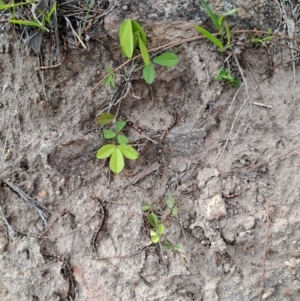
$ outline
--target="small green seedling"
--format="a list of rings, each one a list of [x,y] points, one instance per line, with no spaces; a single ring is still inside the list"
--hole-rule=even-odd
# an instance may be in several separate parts
[[[218,74],[215,78],[216,80],[221,81],[225,81],[228,86],[231,87],[236,87],[240,86],[241,82],[242,82],[240,78],[236,77],[235,77],[229,73],[230,72],[226,69],[221,68],[220,70],[219,68]]]
[[[165,229],[164,225],[161,223],[160,222],[158,216],[153,212],[152,205],[149,203],[147,203],[141,207],[141,210],[146,213],[146,216],[149,223],[152,228],[150,231],[150,234],[151,240],[153,243],[157,243],[160,241],[161,237],[164,233]]]
[[[272,40],[273,39],[272,30],[273,29],[269,29],[268,31],[268,35],[264,38],[258,37],[259,36],[254,36],[250,37],[250,41],[255,44],[258,44],[262,46],[266,46],[266,44],[267,42]]]
[[[180,244],[174,244],[168,241],[163,245],[164,249],[168,250],[179,251],[182,249],[182,245]]]
[[[97,152],[96,157],[99,159],[105,159],[110,157],[109,168],[116,174],[120,173],[123,169],[125,164],[124,161],[124,157],[131,160],[134,160],[138,158],[138,153],[132,146],[128,145],[129,140],[126,136],[121,134],[121,132],[126,125],[126,122],[122,120],[119,120],[114,123],[114,130],[109,129],[103,130],[104,138],[112,141],[112,143],[106,144],[101,147]],[[113,122],[115,119],[115,115],[108,113],[104,113],[99,116],[96,123],[103,126]]]
[[[213,12],[207,3],[203,0],[199,0],[205,9],[214,25],[217,31],[217,35],[220,36],[220,39],[215,36],[215,34],[213,34],[201,27],[196,25],[194,26],[196,30],[202,34],[209,40],[222,52],[231,47],[232,43],[232,34],[227,21],[226,17],[233,14],[237,12],[237,9],[233,9],[222,15],[219,15]]]
[[[168,208],[171,212],[174,217],[176,217],[178,214],[178,208],[176,204],[175,203],[174,197],[169,193],[167,193],[168,199],[166,203]]]
[[[141,209],[146,215],[148,221],[151,227],[150,234],[151,241],[154,243],[159,243],[163,238],[163,236],[165,232],[165,227],[164,225],[153,210],[151,203],[147,203],[141,207]],[[169,215],[170,213],[175,217],[177,216],[178,212],[178,208],[173,197],[169,192],[168,195],[168,199],[166,203],[167,207],[167,209],[164,215]],[[170,241],[166,240],[166,241],[163,245],[163,247],[167,250],[172,250],[176,251],[180,250],[182,246],[179,244],[172,244]]]
[[[135,21],[130,19],[126,19],[121,25],[119,31],[119,37],[122,54],[127,58],[130,59],[132,58],[136,49],[139,49],[144,63],[143,72],[143,76],[146,82],[150,85],[154,80],[155,76],[155,72],[153,63],[163,66],[170,67],[177,65],[178,61],[177,55],[171,52],[167,52],[157,56],[151,61],[149,56],[149,52],[147,48],[147,37],[143,28]]]
[[[115,88],[115,80],[116,76],[114,72],[110,67],[106,66],[105,67],[106,72],[110,75],[109,76],[105,78],[104,83],[104,84],[106,87],[110,85],[113,88]]]

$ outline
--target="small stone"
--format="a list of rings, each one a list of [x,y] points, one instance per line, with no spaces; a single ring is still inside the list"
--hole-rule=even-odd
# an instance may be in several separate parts
[[[42,198],[46,196],[47,195],[47,191],[46,190],[42,190],[38,195],[41,199]]]
[[[299,290],[300,288],[300,281],[298,280],[294,280],[293,283],[293,287],[295,290]]]
[[[60,182],[62,186],[65,186],[67,181],[66,180],[65,178],[62,178]]]
[[[34,96],[34,100],[36,103],[41,101],[41,98],[39,93],[35,93]]]
[[[216,195],[209,201],[207,208],[207,218],[208,220],[219,219],[219,218],[227,215],[227,212],[225,203],[222,199],[220,194]]]
[[[264,300],[271,296],[273,293],[275,289],[273,288],[268,289],[263,295],[262,298]]]
[[[12,153],[10,149],[8,149],[5,154],[4,156],[4,160],[8,160],[11,159],[12,155]]]

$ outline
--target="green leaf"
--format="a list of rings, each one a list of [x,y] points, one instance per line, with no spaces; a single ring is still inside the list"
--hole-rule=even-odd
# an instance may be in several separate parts
[[[157,228],[158,234],[161,235],[164,233],[165,229],[163,224],[159,224]]]
[[[201,3],[203,7],[204,7],[210,18],[213,23],[218,31],[219,32],[221,32],[221,28],[218,21],[218,16],[212,12],[212,11],[209,6],[204,0],[200,0]]]
[[[173,245],[171,243],[167,243],[163,245],[164,249],[168,250],[172,250],[173,249]]]
[[[143,76],[146,82],[149,84],[153,83],[155,75],[154,67],[152,63],[150,62],[149,64],[144,66],[143,71]]]
[[[126,123],[126,122],[122,120],[118,120],[116,124],[116,132],[118,133],[125,127]]]
[[[177,216],[178,212],[178,207],[175,205],[172,210],[172,214],[173,216]]]
[[[182,249],[182,245],[180,244],[175,244],[173,247],[174,250],[178,251]]]
[[[108,76],[108,77],[104,79],[104,84],[106,87],[110,85],[111,81],[113,76],[111,75]]]
[[[105,138],[107,139],[111,139],[115,137],[116,135],[117,134],[113,131],[111,130],[104,130],[103,133]]]
[[[134,40],[132,26],[132,21],[129,19],[128,19],[124,21],[123,22],[120,27],[119,31],[119,35],[120,43],[122,49],[124,53],[127,58],[132,58],[133,53],[134,49]]]
[[[134,32],[138,32],[139,34],[139,36],[142,40],[145,46],[147,46],[147,40],[146,35],[143,29],[136,21],[132,20],[131,23],[132,21],[132,31]]]
[[[137,151],[131,146],[126,144],[123,144],[119,145],[119,148],[125,158],[133,160],[137,159],[139,155]]]
[[[150,234],[152,243],[153,242],[154,243],[158,243],[159,241],[159,236],[155,231],[151,231]]]
[[[231,42],[231,31],[229,27],[228,23],[225,19],[225,26],[227,38],[227,44],[228,46]]]
[[[141,206],[141,209],[143,212],[148,211],[150,210],[152,206],[151,205],[150,203],[146,203],[145,205]]]
[[[49,12],[46,16],[45,18],[48,24],[51,25],[51,18],[52,14],[56,11],[57,2],[54,2]]]
[[[162,66],[172,67],[176,65],[177,65],[178,61],[178,56],[175,54],[171,52],[167,52],[158,56],[153,59],[153,62]]]
[[[113,151],[114,153],[115,145],[111,144],[108,144],[103,146],[97,151],[96,157],[99,159],[103,159],[107,158],[112,155]]]
[[[46,29],[37,22],[33,21],[16,20],[9,20],[10,23],[26,26],[30,26],[37,27],[42,31],[43,31]]]
[[[116,174],[120,173],[123,170],[124,166],[124,159],[122,154],[118,147],[114,147],[116,148],[114,149],[112,155],[110,159],[110,163],[109,165],[111,170]]]
[[[157,215],[153,212],[151,213],[148,215],[147,214],[147,219],[149,223],[152,227],[157,228],[159,223]]]
[[[119,135],[118,134],[117,139],[120,145],[127,144],[129,143],[129,139],[125,136],[123,135]]]
[[[167,193],[168,198],[167,202],[167,206],[171,209],[174,207],[175,203],[174,197],[169,193]]]
[[[193,27],[202,34],[209,40],[215,44],[219,49],[221,51],[223,50],[223,46],[222,42],[213,35],[207,31],[203,28],[196,25]]]
[[[145,65],[149,65],[150,61],[148,52],[146,47],[142,39],[141,38],[140,36],[139,38],[139,46],[143,60],[144,60]]]
[[[114,115],[110,113],[104,113],[102,114],[97,118],[96,123],[103,126],[106,125],[110,123],[114,120]]]
[[[105,66],[105,69],[107,73],[112,74],[114,73],[113,68],[112,70],[109,66]]]
[[[226,12],[224,16],[228,16],[233,14],[237,12],[239,10],[237,9],[233,9],[231,10],[227,12]]]

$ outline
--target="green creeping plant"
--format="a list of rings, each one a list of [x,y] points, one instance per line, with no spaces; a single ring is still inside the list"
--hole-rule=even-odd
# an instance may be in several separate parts
[[[128,145],[129,139],[124,135],[120,133],[126,125],[126,122],[122,120],[118,120],[114,125],[114,130],[109,129],[103,130],[104,138],[112,141],[112,143],[104,144],[97,152],[96,157],[99,159],[105,159],[110,157],[109,167],[115,174],[119,174],[123,169],[125,165],[124,157],[128,159],[135,160],[138,158],[138,153],[132,146]],[[97,124],[104,126],[112,122],[116,117],[112,114],[108,113],[104,113],[99,116],[97,120]]]
[[[240,78],[236,77],[235,77],[229,73],[229,70],[221,68],[220,70],[219,68],[218,74],[215,78],[216,80],[221,81],[225,81],[228,86],[231,87],[236,87],[240,86],[241,82],[242,82]]]

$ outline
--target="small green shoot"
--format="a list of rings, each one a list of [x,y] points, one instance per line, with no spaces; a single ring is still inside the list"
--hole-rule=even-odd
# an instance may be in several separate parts
[[[180,251],[182,249],[182,245],[180,244],[172,244],[172,243],[168,241],[168,242],[163,245],[164,249],[169,250]]]
[[[118,120],[114,125],[114,129],[107,129],[103,131],[104,138],[112,141],[112,143],[106,144],[101,147],[97,152],[96,157],[99,159],[105,159],[110,157],[109,168],[116,174],[120,173],[123,169],[125,165],[124,161],[124,157],[131,160],[136,160],[138,157],[138,153],[132,146],[128,145],[129,139],[124,135],[120,133],[126,125],[126,122],[122,120]],[[97,120],[97,124],[104,126],[112,123],[115,118],[113,114],[108,113],[104,113],[99,116]]]
[[[256,36],[254,36],[250,37],[250,41],[255,44],[258,44],[262,46],[266,46],[266,44],[267,42],[272,40],[273,39],[272,30],[273,29],[269,29],[268,31],[268,35],[267,36],[263,38]]]
[[[178,56],[171,52],[167,52],[160,55],[156,57],[151,61],[149,56],[149,52],[147,48],[147,38],[144,29],[135,21],[130,19],[126,19],[121,25],[119,31],[119,39],[122,53],[126,58],[131,59],[133,56],[136,49],[139,49],[141,55],[144,63],[143,72],[143,76],[146,82],[150,85],[154,80],[155,76],[154,63],[162,66],[171,67],[177,65],[178,61]]]
[[[105,67],[106,72],[110,75],[109,76],[105,78],[104,83],[104,84],[106,87],[110,85],[113,88],[115,88],[115,80],[116,76],[114,72],[110,67],[106,66]]]
[[[141,205],[141,210],[145,213],[148,222],[151,227],[150,232],[150,237],[152,242],[154,243],[158,243],[162,241],[164,242],[163,247],[167,250],[171,250],[178,251],[183,247],[179,244],[173,244],[168,240],[164,239],[165,229],[165,227],[157,215],[154,211],[151,204],[149,202],[142,206]],[[166,214],[169,215],[170,213],[175,217],[177,216],[178,212],[178,208],[173,197],[169,192],[168,195],[168,199],[166,203],[167,207],[167,211]]]
[[[166,202],[168,208],[170,209],[173,216],[176,217],[178,214],[178,208],[176,204],[175,203],[174,197],[169,193],[167,193],[168,198],[167,203]]]
[[[219,68],[218,74],[215,78],[216,80],[221,81],[225,81],[228,86],[231,87],[236,87],[240,86],[241,82],[242,82],[240,78],[236,77],[235,77],[229,73],[230,72],[226,69],[221,68],[220,70]]]
[[[237,9],[233,9],[222,15],[219,15],[213,12],[208,4],[203,0],[199,0],[209,16],[216,29],[217,33],[217,35],[221,38],[217,38],[216,35],[209,32],[203,28],[199,26],[195,25],[195,29],[203,35],[210,41],[222,52],[228,49],[232,44],[232,34],[227,21],[226,17],[233,14],[237,12]]]

